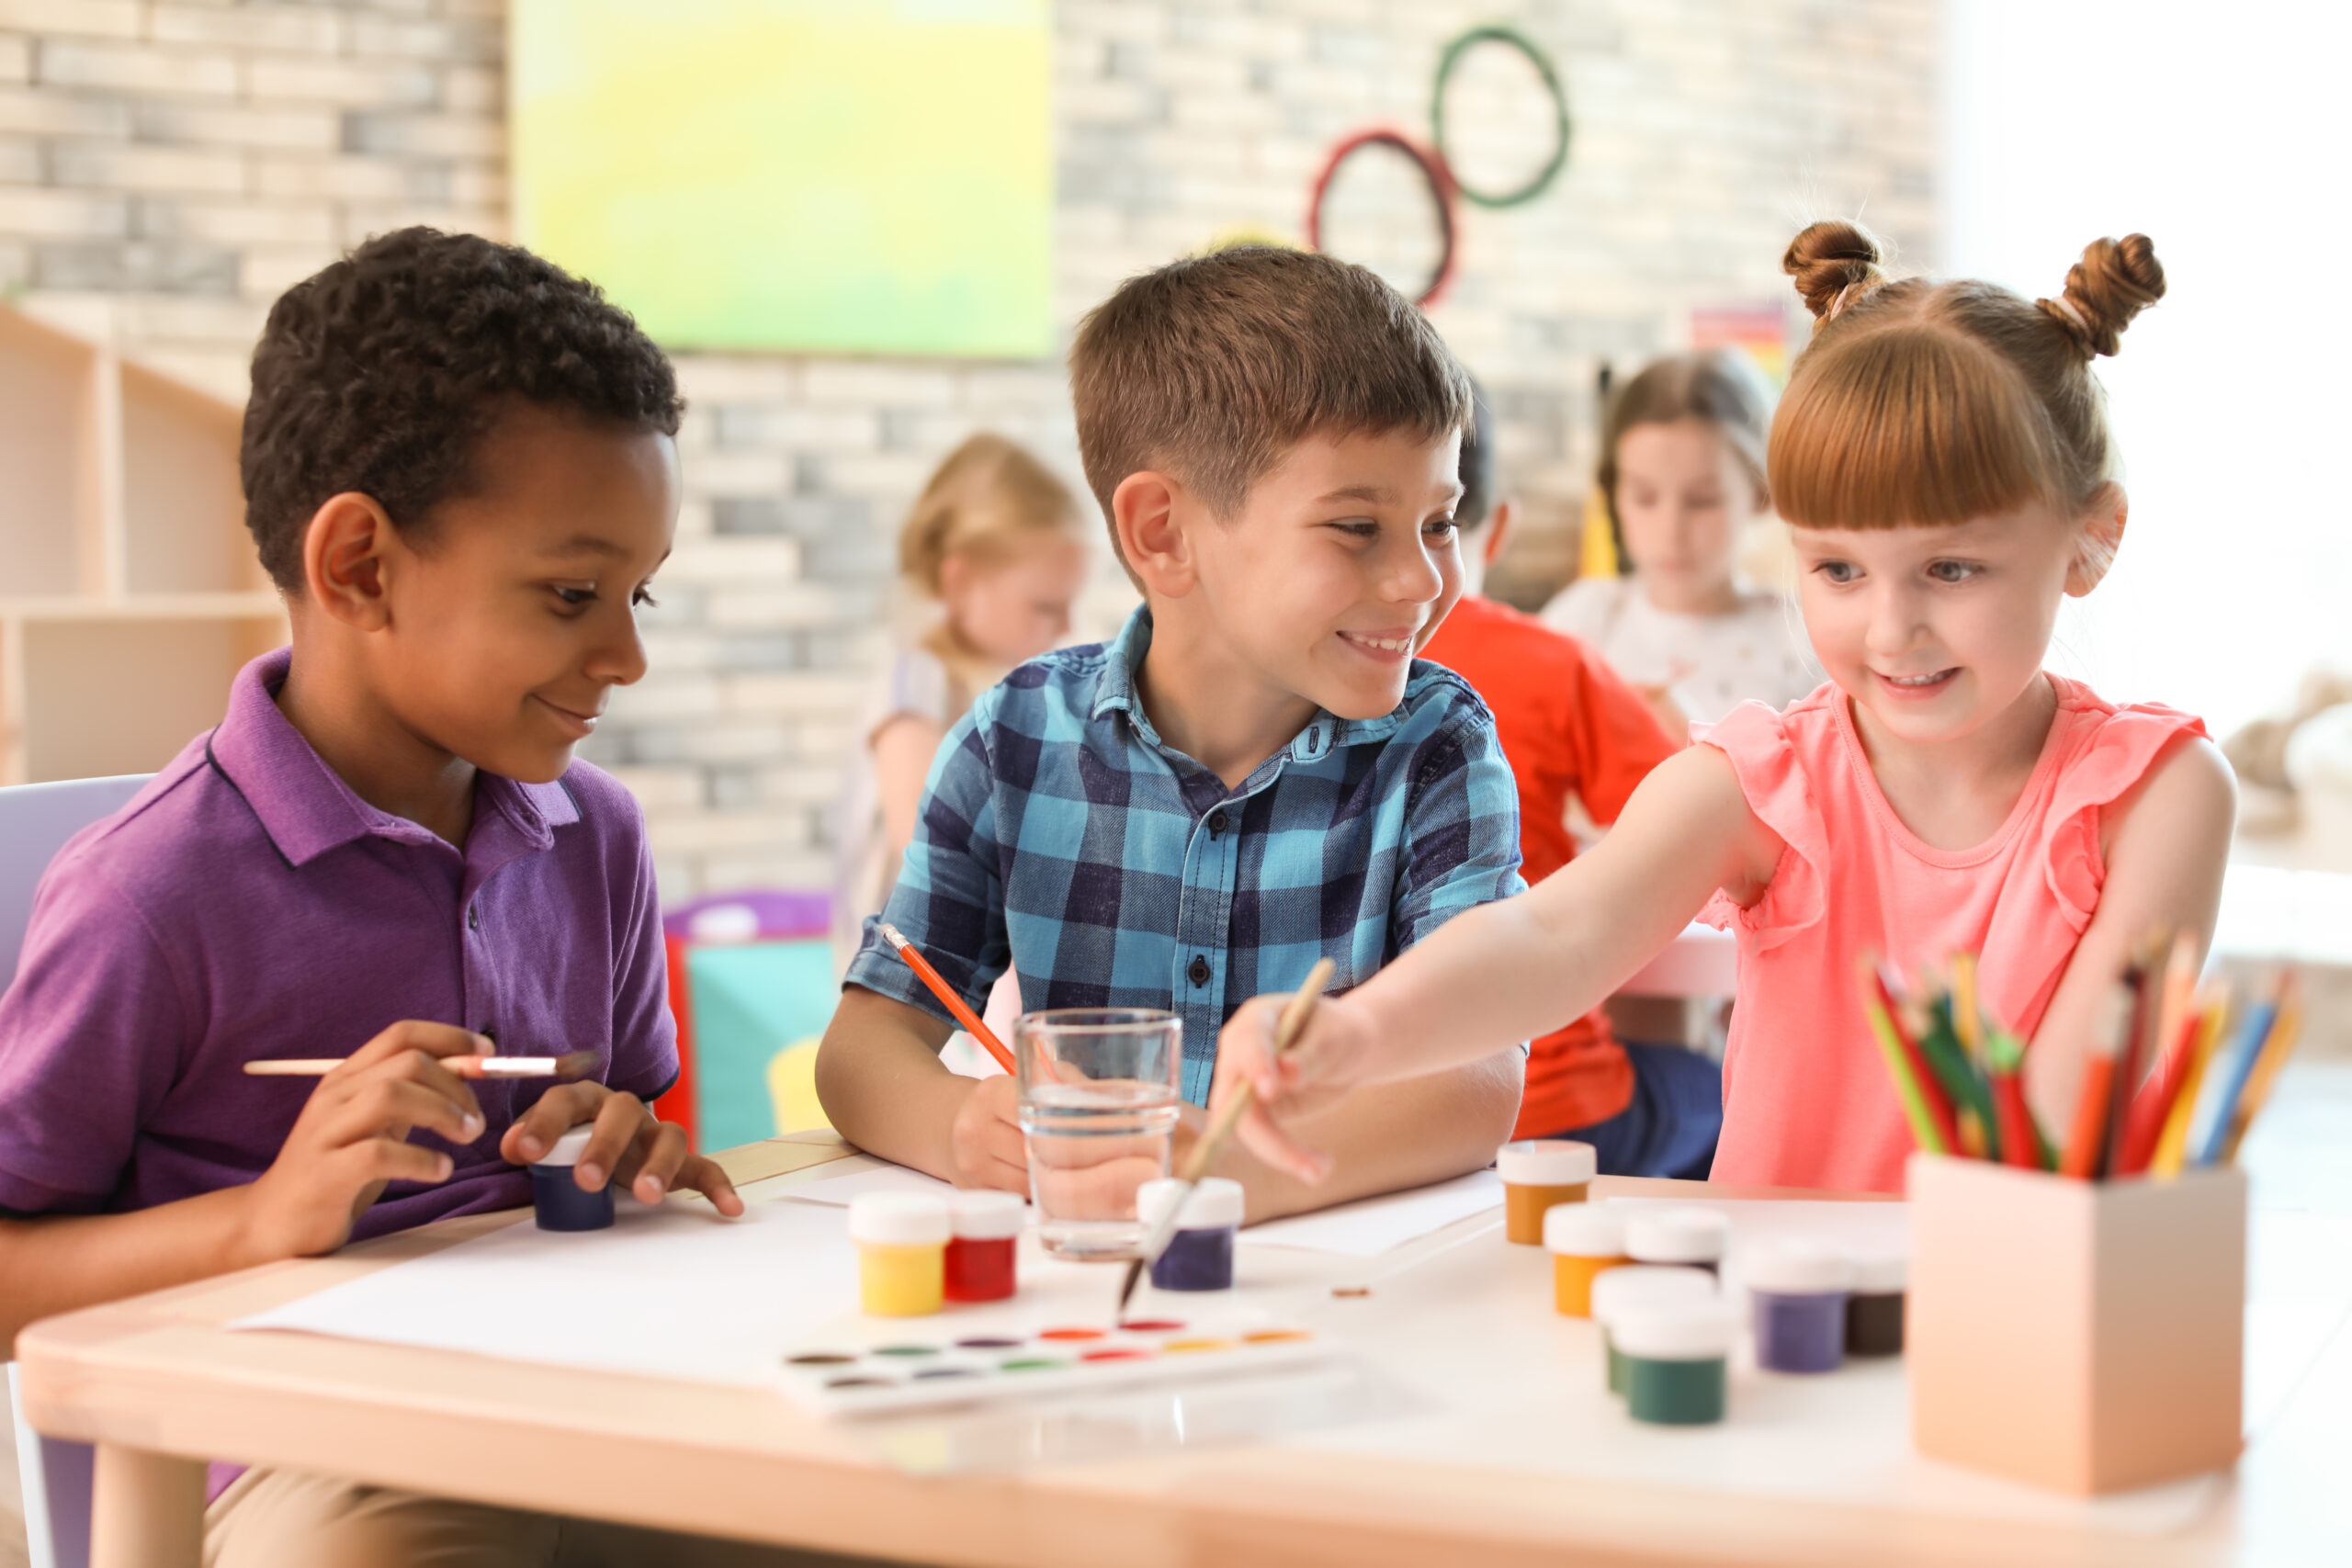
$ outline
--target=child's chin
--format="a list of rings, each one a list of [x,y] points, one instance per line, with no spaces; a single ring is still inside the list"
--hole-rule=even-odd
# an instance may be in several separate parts
[[[526,784],[543,784],[556,782],[569,770],[574,759],[575,746],[568,744],[557,749],[539,746],[513,748],[501,752],[494,761],[477,761],[476,765],[484,771]]]

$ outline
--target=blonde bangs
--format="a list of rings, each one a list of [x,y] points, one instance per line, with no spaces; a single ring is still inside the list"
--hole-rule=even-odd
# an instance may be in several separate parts
[[[1792,525],[1825,530],[1947,525],[2064,496],[2065,465],[2050,422],[2017,369],[1981,342],[1915,316],[1819,342],[1800,357],[1777,411],[1769,448],[1769,480],[1775,509]]]

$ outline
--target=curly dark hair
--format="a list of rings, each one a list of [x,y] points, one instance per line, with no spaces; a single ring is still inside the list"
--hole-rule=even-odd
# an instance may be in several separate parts
[[[252,391],[243,419],[240,463],[249,525],[264,566],[281,591],[299,594],[303,584],[302,536],[317,507],[339,492],[372,496],[404,533],[427,527],[434,506],[468,488],[472,453],[505,402],[514,398],[644,431],[675,434],[684,407],[668,357],[596,288],[522,248],[413,226],[375,237],[286,293],[273,306],[252,363]]]

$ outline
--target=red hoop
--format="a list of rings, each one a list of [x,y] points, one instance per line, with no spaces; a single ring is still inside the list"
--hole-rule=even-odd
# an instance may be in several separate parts
[[[1455,265],[1455,197],[1458,186],[1442,155],[1393,130],[1382,128],[1357,131],[1340,141],[1331,151],[1312,186],[1305,220],[1306,239],[1310,249],[1321,252],[1321,214],[1328,189],[1342,164],[1352,154],[1369,145],[1386,146],[1408,156],[1424,175],[1438,219],[1442,246],[1439,263],[1415,303],[1425,310],[1434,305],[1451,282]]]

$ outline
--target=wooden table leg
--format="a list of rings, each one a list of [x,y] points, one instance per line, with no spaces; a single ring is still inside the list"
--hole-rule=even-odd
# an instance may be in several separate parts
[[[90,1568],[200,1568],[206,1465],[202,1462],[103,1442],[96,1447]]]

